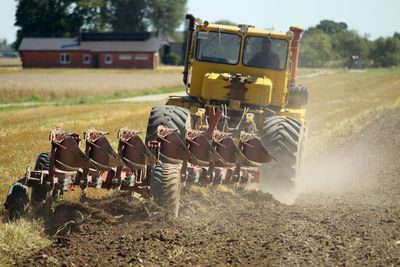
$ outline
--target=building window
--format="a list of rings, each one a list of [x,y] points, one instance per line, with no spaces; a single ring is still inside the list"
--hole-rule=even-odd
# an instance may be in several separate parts
[[[132,60],[132,56],[130,55],[119,55],[119,60]]]
[[[140,55],[135,55],[135,60],[148,60],[148,55],[144,54],[138,54]]]
[[[112,55],[106,55],[105,58],[105,64],[112,64]]]
[[[70,62],[70,55],[68,54],[60,54],[60,63],[63,64],[69,64]]]
[[[90,64],[90,55],[83,55],[83,64]]]

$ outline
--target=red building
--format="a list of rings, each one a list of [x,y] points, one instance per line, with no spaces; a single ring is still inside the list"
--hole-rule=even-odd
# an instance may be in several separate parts
[[[143,68],[154,69],[158,68],[159,60],[159,51],[161,44],[161,39],[151,36],[150,33],[81,33],[78,38],[24,38],[21,43],[19,50],[22,60],[24,68],[52,68],[56,67],[65,68]]]

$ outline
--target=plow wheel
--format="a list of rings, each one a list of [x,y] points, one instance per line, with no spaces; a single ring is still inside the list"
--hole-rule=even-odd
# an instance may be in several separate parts
[[[178,216],[180,194],[181,190],[181,160],[177,160],[165,157],[161,153],[160,158],[161,164],[158,164],[153,167],[150,188],[151,193],[154,199],[157,204],[164,207],[176,216]],[[146,137],[146,142],[157,140],[157,128],[161,125],[167,128],[177,129],[177,133],[182,141],[185,141],[185,130],[190,127],[190,110],[181,107],[165,105],[152,107],[148,123]]]
[[[261,165],[260,169],[262,177],[261,185],[277,198],[286,202],[292,202],[295,197],[295,190],[304,155],[305,133],[305,128],[300,121],[290,117],[278,116],[274,117],[265,118],[262,135],[262,141],[268,150],[276,159],[276,161]]]
[[[46,200],[46,197],[47,191],[43,185],[38,184],[34,184],[31,189],[31,201],[32,205],[37,206],[41,204],[42,204],[42,202]],[[49,169],[50,159],[50,152],[42,152],[38,157],[35,166],[34,170],[47,170]]]
[[[180,195],[180,170],[181,166],[174,164],[162,163],[157,165],[153,168],[151,180],[150,189],[151,193],[154,198],[155,202],[159,205],[165,208],[170,212],[176,217],[178,216]]]
[[[5,207],[8,211],[9,217],[11,220],[20,218],[25,212],[29,202],[28,189],[28,187],[24,185],[19,182],[16,182],[11,188],[6,200]]]
[[[159,125],[169,128],[177,129],[179,135],[182,141],[186,140],[185,139],[185,130],[190,127],[190,111],[187,109],[181,107],[165,105],[162,105],[153,107],[149,118],[146,135],[146,144],[150,141],[155,141],[157,138],[157,129]],[[179,164],[181,162],[178,160],[167,159],[160,154],[160,159],[162,162]]]

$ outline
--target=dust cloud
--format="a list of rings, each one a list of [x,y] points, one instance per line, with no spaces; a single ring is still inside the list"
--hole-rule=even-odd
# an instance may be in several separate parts
[[[297,182],[297,194],[302,194],[320,192],[328,192],[332,193],[339,192],[344,192],[358,188],[360,181],[360,175],[363,171],[364,165],[363,152],[366,148],[358,147],[349,152],[335,150],[322,157],[316,162],[313,164],[309,164],[299,176]]]
[[[349,141],[334,149],[326,152],[318,158],[312,161],[307,158],[307,151],[306,151],[303,168],[299,174],[296,181],[296,188],[289,192],[285,189],[281,189],[275,185],[273,181],[256,185],[252,188],[260,189],[264,192],[272,194],[275,199],[284,204],[289,205],[296,204],[299,197],[303,200],[309,198],[313,198],[316,194],[321,195],[328,195],[332,197],[338,196],[347,192],[353,192],[363,190],[365,183],[361,174],[367,172],[369,168],[373,168],[372,165],[377,164],[377,161],[371,163],[367,159],[370,155],[369,146],[361,144],[354,144],[354,140],[350,139]],[[312,140],[307,141],[312,142]]]

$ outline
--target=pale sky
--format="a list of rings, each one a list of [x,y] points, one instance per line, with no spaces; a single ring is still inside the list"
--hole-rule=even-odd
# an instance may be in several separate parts
[[[285,0],[192,0],[188,0],[188,12],[203,19],[211,22],[222,19],[227,19],[237,23],[254,25],[258,28],[273,28],[279,31],[287,31],[290,25],[301,26],[305,28],[314,26],[324,19],[329,19],[338,22],[345,22],[350,29],[357,30],[360,35],[369,34],[371,41],[381,36],[386,37],[392,36],[395,31],[400,32],[400,0]],[[13,26],[15,17],[16,4],[16,0],[0,0],[0,39],[6,38],[9,43],[15,41],[16,32],[18,27]]]

